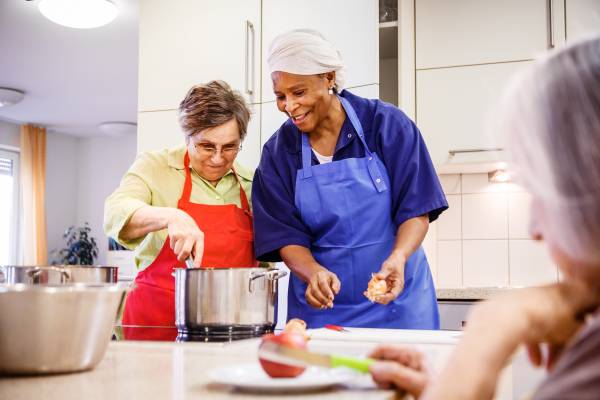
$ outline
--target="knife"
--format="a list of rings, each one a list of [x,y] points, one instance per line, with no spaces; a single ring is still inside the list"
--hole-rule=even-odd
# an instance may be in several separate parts
[[[369,366],[376,360],[368,358],[357,358],[338,355],[317,353],[272,342],[263,342],[258,349],[259,358],[284,364],[302,366],[314,365],[328,368],[347,367],[363,373],[369,373]]]

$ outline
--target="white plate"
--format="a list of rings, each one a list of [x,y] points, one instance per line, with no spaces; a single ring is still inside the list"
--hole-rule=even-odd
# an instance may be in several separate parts
[[[361,374],[345,368],[339,368],[331,369],[315,367],[308,367],[300,376],[293,378],[272,378],[266,375],[259,363],[235,366],[228,366],[215,369],[209,372],[209,377],[212,382],[231,386],[245,391],[260,392],[289,392],[312,391],[326,388],[351,381]]]

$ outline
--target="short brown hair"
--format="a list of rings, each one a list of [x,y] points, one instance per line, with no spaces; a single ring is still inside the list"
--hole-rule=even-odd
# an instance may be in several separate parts
[[[204,130],[221,125],[235,118],[239,128],[241,141],[245,138],[249,119],[250,119],[250,111],[242,95],[232,89],[226,82],[219,80],[213,80],[206,84],[193,86],[188,92],[179,107],[179,122],[182,129],[186,136],[186,139]]]

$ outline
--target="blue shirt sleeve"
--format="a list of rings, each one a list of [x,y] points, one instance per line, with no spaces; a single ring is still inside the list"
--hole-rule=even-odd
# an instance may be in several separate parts
[[[428,213],[430,222],[434,221],[448,206],[447,202],[424,141],[417,127],[403,112],[391,105],[378,101],[378,109],[375,114],[373,131],[376,137],[376,145],[381,155],[392,184],[392,218],[397,226],[409,219]]]
[[[254,239],[255,253],[258,260],[271,262],[280,261],[279,249],[288,245],[298,245],[309,248],[311,243],[310,232],[302,221],[294,202],[294,186],[295,169],[290,166],[285,167],[285,160],[291,159],[289,154],[276,154],[280,152],[286,153],[284,149],[271,148],[268,142],[264,147],[259,166],[255,174],[252,189],[252,198],[254,218]]]

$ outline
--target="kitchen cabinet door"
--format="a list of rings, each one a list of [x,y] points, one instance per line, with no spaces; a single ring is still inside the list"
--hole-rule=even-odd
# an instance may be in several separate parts
[[[596,0],[565,0],[565,6],[566,40],[571,41],[593,34],[600,34],[600,1]]]
[[[290,0],[263,0],[262,37],[262,102],[273,101],[272,85],[267,62],[268,50],[273,39],[278,35],[293,29],[314,29],[320,32],[339,49],[345,62],[346,68],[346,88],[377,83],[379,82],[378,52],[378,4],[376,0],[305,0],[301,2]]]
[[[144,112],[138,113],[138,153],[146,151],[157,151],[169,147],[179,146],[185,144],[185,137],[179,126],[176,110],[168,110],[166,111]],[[237,155],[237,161],[249,168],[255,169],[260,159],[260,151],[261,147],[260,134],[260,104],[255,104],[250,106],[251,112],[251,118],[248,127],[246,138],[243,143],[241,152]]]
[[[260,98],[260,0],[179,0],[175,1],[153,0],[140,1],[139,58],[139,87],[138,110],[143,111],[176,109],[191,86],[217,79],[223,80],[242,93],[250,103],[258,103]]]
[[[549,0],[502,0],[459,0],[455,1],[439,0],[415,0],[416,69],[420,69],[510,61],[527,60],[548,48],[550,39],[549,30],[555,27],[549,21]],[[555,15],[550,20],[559,22],[558,13],[560,9],[557,0],[552,0],[558,5],[551,8]]]
[[[445,68],[417,71],[416,80],[417,91],[416,122],[425,140],[433,162],[437,167],[448,160],[449,150],[502,147],[502,142],[487,131],[489,120],[508,79],[531,62],[504,63],[454,68]]]
[[[164,148],[185,145],[185,137],[179,126],[177,114],[176,110],[168,110],[166,111],[138,112],[138,118],[137,141],[137,150],[138,154],[148,151],[156,151]]]

